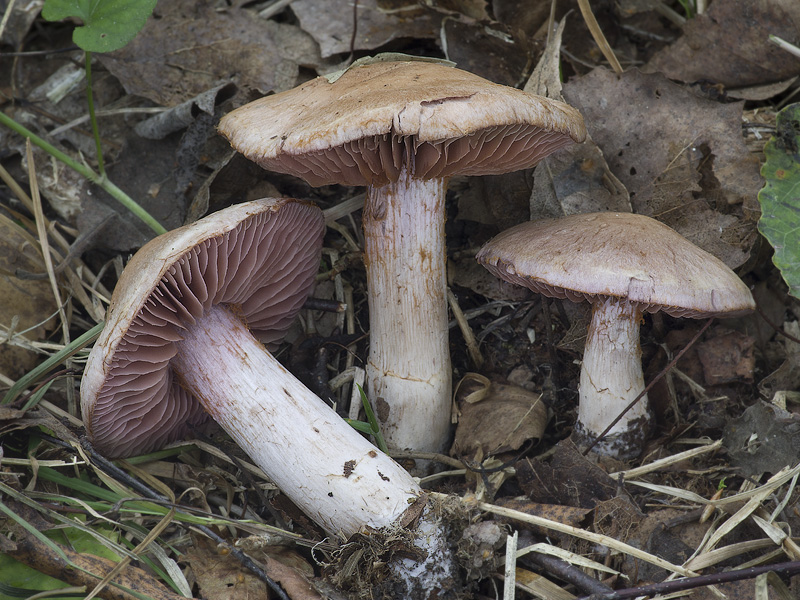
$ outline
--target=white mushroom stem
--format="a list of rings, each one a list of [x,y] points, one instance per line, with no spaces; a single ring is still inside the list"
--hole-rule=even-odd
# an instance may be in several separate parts
[[[369,396],[378,416],[387,444],[392,448],[440,452],[447,442],[450,419],[451,372],[448,343],[444,220],[445,184],[443,179],[417,180],[405,169],[396,182],[369,189],[364,214],[365,254],[370,322],[370,350],[367,367],[367,384]]]
[[[346,538],[366,527],[381,528],[395,523],[421,493],[419,486],[405,470],[362,437],[321,400],[305,387],[275,359],[227,307],[216,306],[209,309],[200,320],[186,330],[172,364],[182,381],[210,414],[282,491],[304,512],[329,533]]]
[[[593,442],[645,387],[641,363],[641,354],[639,338],[642,313],[637,304],[609,298],[595,302],[584,351],[580,380],[580,395],[578,420],[576,431],[589,443]],[[646,394],[635,406],[622,417],[601,442],[594,447],[594,451],[624,459],[637,456],[641,451],[647,433],[649,418]]]

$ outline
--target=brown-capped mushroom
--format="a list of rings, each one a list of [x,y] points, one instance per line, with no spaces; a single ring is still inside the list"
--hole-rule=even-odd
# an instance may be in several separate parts
[[[322,76],[294,89],[257,100],[224,116],[218,128],[237,150],[266,169],[299,176],[313,185],[337,184],[369,186],[363,216],[370,324],[370,350],[367,368],[367,387],[389,446],[439,452],[447,442],[450,419],[451,372],[448,343],[444,231],[446,182],[450,176],[500,174],[533,166],[543,157],[585,136],[584,122],[576,110],[564,104],[494,83],[467,72],[432,62],[401,61],[352,66],[332,83]]]
[[[186,435],[208,413],[297,506],[328,532],[345,538],[367,527],[380,528],[397,522],[422,491],[411,476],[385,454],[381,453],[287,371],[263,346],[278,341],[291,323],[313,285],[319,263],[324,223],[321,211],[311,204],[289,199],[268,199],[236,205],[150,241],[131,259],[115,288],[105,328],[90,354],[81,385],[81,406],[89,437],[97,449],[112,457],[145,452]],[[428,522],[428,538],[437,540],[436,525]]]
[[[665,225],[649,217],[627,213],[591,213],[573,215],[558,219],[529,222],[510,228],[489,241],[478,253],[477,260],[498,277],[550,297],[591,302],[593,306],[592,318],[585,346],[580,379],[580,402],[576,431],[579,440],[593,442],[644,388],[639,339],[639,329],[643,313],[661,311],[673,316],[694,318],[738,316],[753,311],[754,301],[748,287],[720,260],[696,246]],[[641,452],[648,431],[649,415],[646,395],[614,427],[594,450],[620,458],[633,458]]]

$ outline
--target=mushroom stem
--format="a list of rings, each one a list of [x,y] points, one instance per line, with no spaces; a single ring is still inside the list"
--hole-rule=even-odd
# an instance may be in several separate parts
[[[219,305],[207,309],[203,317],[185,330],[173,363],[182,383],[198,399],[205,409],[289,498],[327,532],[347,538],[366,527],[380,528],[396,523],[421,491],[414,479],[393,460],[375,448],[284,368],[253,336],[229,308]]]
[[[450,419],[451,372],[448,343],[444,223],[445,179],[420,180],[415,178],[405,166],[396,182],[369,189],[364,214],[365,253],[370,319],[370,350],[367,368],[367,383],[370,399],[380,420],[387,443],[392,448],[440,452],[447,442]]]
[[[580,400],[576,434],[588,442],[594,441],[644,388],[639,339],[640,323],[642,316],[641,310],[637,304],[614,298],[606,298],[595,302],[584,351],[580,380]],[[634,407],[623,416],[602,441],[594,447],[595,451],[622,459],[632,458],[639,455],[648,432],[649,414],[645,394]]]

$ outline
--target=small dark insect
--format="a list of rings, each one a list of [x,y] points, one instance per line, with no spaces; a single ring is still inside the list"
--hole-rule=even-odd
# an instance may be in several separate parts
[[[356,460],[349,460],[344,463],[343,473],[345,478],[349,478],[353,471],[356,465]]]

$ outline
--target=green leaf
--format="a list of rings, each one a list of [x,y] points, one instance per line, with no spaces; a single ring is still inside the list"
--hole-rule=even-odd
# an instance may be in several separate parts
[[[781,273],[789,289],[789,293],[795,297],[800,299],[800,102],[788,106],[777,114],[776,135],[768,141],[764,150],[766,161],[760,173],[766,178],[766,183],[758,195],[762,213],[758,226],[760,232],[770,243],[775,251],[773,261]]]
[[[144,26],[148,17],[152,14],[157,0],[46,0],[41,14],[48,21],[57,21],[72,17],[80,19],[84,24],[76,28],[73,34],[73,40],[79,47],[88,52],[110,52],[121,48],[128,44]]]
[[[359,432],[371,435],[373,432],[372,426],[366,422],[345,418],[345,420],[348,424]]]

